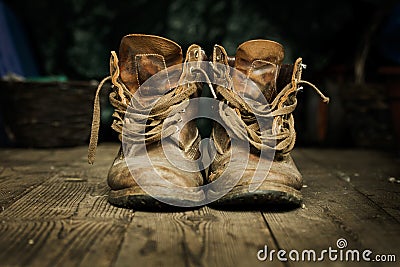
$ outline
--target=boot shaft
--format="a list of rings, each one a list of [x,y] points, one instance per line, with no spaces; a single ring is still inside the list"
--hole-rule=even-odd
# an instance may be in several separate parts
[[[177,43],[162,37],[152,35],[132,34],[122,38],[119,50],[119,65],[121,81],[123,82],[132,94],[149,78],[153,75],[174,65],[182,63],[182,49]]]

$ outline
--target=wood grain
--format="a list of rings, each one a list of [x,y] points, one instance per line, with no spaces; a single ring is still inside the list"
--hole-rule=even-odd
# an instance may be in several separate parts
[[[278,241],[278,246],[286,250],[297,249],[297,250],[312,249],[320,251],[329,247],[336,248],[336,241],[340,238],[345,238],[352,249],[370,249],[377,253],[392,253],[399,254],[400,250],[397,245],[400,241],[400,224],[366,196],[356,190],[344,180],[338,178],[331,170],[316,162],[302,151],[294,152],[295,159],[303,175],[306,186],[303,190],[305,208],[287,213],[281,213],[265,212],[264,215],[269,226]],[[337,265],[337,262],[324,262],[323,266]],[[308,266],[308,263],[296,263],[295,266]],[[377,263],[366,264],[366,266],[380,266]],[[388,266],[387,262],[381,266]],[[320,154],[315,156],[321,158]]]
[[[379,151],[369,150],[322,150],[308,149],[301,152],[312,160],[329,170],[332,175],[347,182],[357,190],[382,208],[400,223],[400,184],[398,183],[389,181],[390,176],[400,181],[400,159],[395,157],[393,154]]]
[[[0,158],[2,159],[0,162],[0,213],[3,211],[14,202],[36,186],[44,182],[55,173],[51,171],[52,170],[43,167],[40,163],[52,153],[50,151],[38,150],[24,150],[19,149],[15,150],[0,150]]]
[[[309,266],[309,262],[260,262],[257,258],[257,252],[267,244],[269,250],[313,249],[317,251],[331,247],[335,248],[337,239],[346,238],[349,248],[370,249],[375,253],[400,255],[398,244],[400,240],[399,207],[399,185],[387,181],[388,176],[398,177],[399,164],[387,154],[374,151],[296,149],[293,154],[303,176],[306,187],[302,189],[305,207],[290,211],[231,211],[215,210],[207,207],[179,212],[145,212],[119,208],[109,204],[107,200],[109,189],[106,183],[107,172],[118,150],[118,144],[105,144],[99,146],[96,162],[93,166],[87,164],[86,147],[44,150],[18,149],[0,150],[0,206],[0,260],[0,266]],[[319,266],[344,266],[343,262],[326,262]],[[389,263],[360,264],[364,266],[396,266]]]
[[[259,212],[230,212],[214,210],[206,207],[197,210],[174,213],[162,213],[136,212],[134,219],[127,230],[125,240],[115,266],[130,266],[133,261],[138,266],[264,266],[264,262],[257,261],[257,252],[267,244],[272,248],[276,248],[274,241]],[[284,266],[279,263],[273,266]]]
[[[111,266],[117,256],[124,237],[125,230],[133,218],[134,214],[131,210],[118,208],[109,204],[107,200],[109,189],[105,182],[105,175],[111,161],[115,154],[116,146],[99,148],[100,159],[98,169],[88,165],[85,156],[86,149],[82,147],[74,148],[43,151],[38,149],[41,158],[35,157],[35,150],[32,150],[33,156],[27,161],[14,154],[9,166],[4,167],[0,177],[1,190],[8,190],[14,198],[0,215],[0,266]],[[1,193],[0,198],[1,204],[7,200],[7,196]],[[25,193],[18,194],[19,190]]]
[[[0,252],[1,266],[106,266],[110,266],[115,257],[121,242],[123,234],[125,230],[125,225],[95,220],[81,220],[69,219],[67,220],[17,221],[3,221],[0,225]]]

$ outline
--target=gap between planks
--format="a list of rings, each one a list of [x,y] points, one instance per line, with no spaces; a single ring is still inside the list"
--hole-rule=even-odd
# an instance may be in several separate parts
[[[301,150],[296,150],[294,154],[295,161],[303,175],[306,186],[303,190],[305,209],[299,209],[292,212],[263,212],[269,227],[275,236],[279,247],[288,251],[295,249],[301,250],[308,249],[313,249],[320,251],[329,247],[336,248],[336,241],[340,238],[345,238],[348,242],[349,248],[370,249],[377,253],[394,253],[399,256],[399,249],[397,245],[400,241],[400,225],[394,218],[363,194],[359,192],[347,182],[338,178],[334,171],[315,160]],[[389,262],[381,265],[374,263],[365,263],[364,266],[391,266]],[[341,263],[328,261],[323,263],[324,266],[334,266]],[[295,263],[295,266],[308,266],[309,263]],[[320,155],[315,151],[314,158]],[[339,150],[335,156],[341,156]]]

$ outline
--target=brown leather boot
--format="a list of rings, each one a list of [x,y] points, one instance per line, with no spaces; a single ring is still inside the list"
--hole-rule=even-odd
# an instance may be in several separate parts
[[[116,205],[135,209],[144,208],[165,207],[165,203],[178,206],[191,206],[201,201],[205,198],[204,192],[196,188],[204,184],[203,177],[200,171],[192,171],[197,168],[196,161],[200,156],[199,149],[200,137],[194,120],[182,125],[181,116],[184,112],[190,98],[197,96],[202,84],[191,82],[178,86],[176,76],[181,78],[186,75],[182,67],[182,51],[179,45],[172,41],[161,37],[149,35],[132,34],[124,37],[121,42],[119,52],[119,60],[113,51],[110,64],[110,77],[114,90],[109,94],[110,101],[115,109],[112,128],[118,132],[122,143],[121,148],[108,173],[108,184],[111,189],[109,196],[109,202]],[[199,62],[204,60],[204,53],[198,45],[191,45],[187,52],[185,62]],[[91,143],[89,147],[89,163],[94,161],[94,152],[97,142],[98,124],[94,122]],[[173,165],[164,151],[178,154],[171,157],[183,157],[179,167]],[[99,108],[98,103],[95,103],[95,113]],[[154,82],[153,75],[158,77]]]
[[[302,177],[290,155],[295,143],[296,136],[294,124],[293,112],[297,104],[296,94],[301,83],[306,83],[310,85],[320,93],[324,100],[329,101],[313,85],[301,80],[302,63],[299,58],[293,66],[282,65],[284,54],[284,47],[278,43],[267,40],[251,40],[240,45],[234,58],[229,58],[223,47],[215,45],[213,56],[213,64],[216,69],[215,79],[219,85],[215,88],[218,98],[230,107],[228,108],[220,106],[220,112],[224,125],[215,123],[212,131],[211,138],[214,142],[217,152],[208,177],[208,182],[217,184],[208,191],[208,197],[212,198],[222,191],[230,191],[226,194],[212,203],[217,206],[233,206],[246,205],[250,207],[257,205],[266,206],[286,205],[299,206],[302,199],[300,191],[302,187]],[[260,129],[260,120],[264,120],[264,126]],[[245,164],[245,169],[236,167]],[[230,69],[228,65],[234,66],[234,70]],[[222,178],[223,182],[215,183]],[[282,67],[283,70],[279,76]]]

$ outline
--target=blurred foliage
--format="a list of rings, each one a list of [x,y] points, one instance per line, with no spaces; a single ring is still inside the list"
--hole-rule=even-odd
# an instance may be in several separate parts
[[[118,50],[119,42],[124,35],[131,33],[141,33],[161,35],[177,42],[185,49],[192,43],[202,45],[210,55],[214,43],[223,44],[230,54],[234,54],[237,46],[246,40],[258,38],[270,39],[280,42],[286,47],[286,62],[292,62],[299,56],[304,58],[305,63],[312,65],[314,70],[319,70],[334,62],[344,63],[351,62],[364,28],[372,12],[380,5],[381,1],[351,1],[345,0],[327,1],[267,1],[211,0],[196,1],[178,0],[147,0],[125,1],[93,0],[61,0],[57,1],[43,0],[10,0],[6,2],[20,19],[24,25],[36,54],[36,58],[43,75],[66,75],[72,79],[97,79],[107,74],[109,54],[111,50]]]

